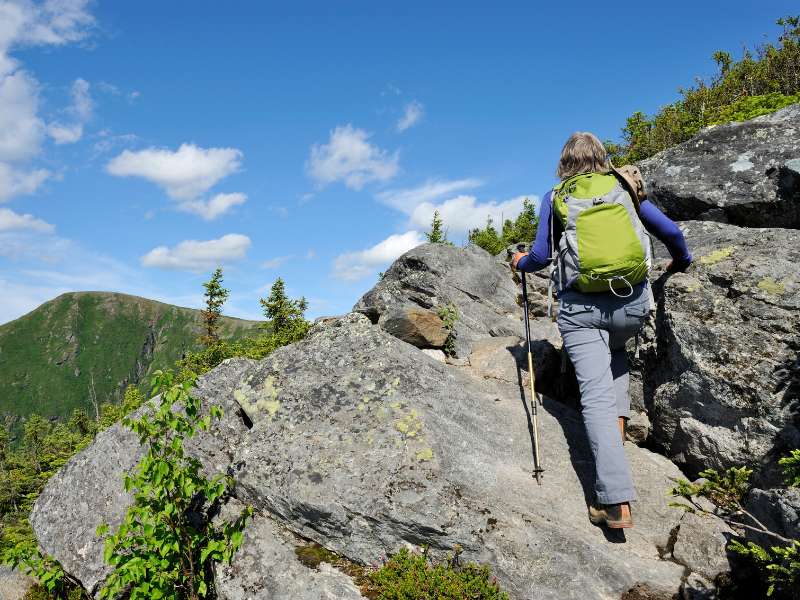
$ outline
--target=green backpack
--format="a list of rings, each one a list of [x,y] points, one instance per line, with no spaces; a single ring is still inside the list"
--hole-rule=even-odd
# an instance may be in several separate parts
[[[552,196],[553,213],[559,217],[563,230],[554,262],[555,271],[553,276],[559,291],[571,286],[582,292],[611,292],[620,297],[633,295],[633,286],[646,280],[651,262],[651,241],[638,215],[638,199],[628,191],[624,181],[612,173],[584,173],[565,180],[553,189]],[[551,218],[551,241],[553,223]]]

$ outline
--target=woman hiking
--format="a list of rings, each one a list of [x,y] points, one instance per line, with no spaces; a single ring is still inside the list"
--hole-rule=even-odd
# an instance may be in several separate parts
[[[623,447],[625,424],[630,414],[629,379],[625,342],[639,331],[651,307],[647,276],[651,258],[649,233],[666,245],[673,259],[666,270],[673,272],[686,270],[692,260],[681,230],[653,204],[645,199],[640,204],[611,168],[604,146],[592,133],[578,132],[570,136],[563,148],[557,170],[560,183],[542,199],[536,238],[529,253],[516,253],[512,260],[512,267],[525,272],[537,271],[554,261],[553,277],[559,301],[558,324],[566,351],[574,366],[580,389],[583,419],[596,466],[596,501],[589,509],[590,522],[612,528],[633,527],[630,503],[635,500],[635,491],[628,462]]]

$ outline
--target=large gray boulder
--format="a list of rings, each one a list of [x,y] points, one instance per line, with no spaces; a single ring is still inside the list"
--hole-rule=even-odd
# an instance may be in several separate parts
[[[716,126],[705,129],[688,141],[666,150],[639,164],[647,186],[648,197],[672,218],[678,220],[716,220],[743,226],[800,228],[800,105],[793,105],[774,113],[743,122]]]
[[[602,530],[588,524],[585,501],[591,495],[592,465],[580,418],[573,410],[548,400],[540,410],[541,445],[546,473],[542,487],[531,478],[532,450],[528,416],[530,398],[523,398],[518,383],[471,377],[466,370],[446,366],[375,327],[364,317],[353,315],[314,330],[301,345],[280,349],[244,375],[239,391],[253,407],[266,396],[280,404],[268,414],[250,414],[254,426],[235,454],[237,498],[252,504],[304,538],[313,540],[359,563],[371,563],[405,545],[430,546],[432,553],[445,553],[460,544],[467,559],[489,563],[512,598],[616,598],[639,582],[655,589],[677,591],[685,568],[661,557],[682,514],[667,505],[665,493],[680,472],[664,458],[629,444],[626,448],[636,475],[640,499],[635,508],[637,527],[624,544],[611,544]]]
[[[798,427],[800,322],[800,281],[797,274],[800,261],[800,232],[792,229],[754,229],[710,222],[687,222],[682,224],[696,263],[685,273],[661,276],[654,286],[658,302],[653,339],[643,345],[640,357],[645,402],[652,425],[652,439],[671,458],[695,473],[705,467],[722,468],[745,464],[761,469],[761,478],[775,479],[770,465],[789,448],[800,447],[800,431]]]
[[[357,598],[355,589],[330,566],[315,570],[298,565],[292,555],[292,536],[314,541],[358,563],[369,564],[405,546],[429,546],[439,556],[461,545],[466,559],[488,563],[512,598],[617,598],[634,586],[670,594],[678,591],[686,569],[668,556],[670,532],[680,523],[681,512],[668,506],[665,493],[681,473],[669,460],[633,445],[625,446],[636,477],[639,499],[634,508],[637,527],[628,534],[612,534],[588,523],[585,503],[591,499],[593,466],[579,413],[547,398],[539,409],[544,483],[538,487],[531,475],[530,399],[516,382],[472,376],[469,367],[449,367],[380,329],[359,313],[316,325],[305,341],[280,349],[259,363],[226,364],[203,380],[198,393],[209,399],[211,380],[217,392],[214,398],[226,410],[225,432],[210,432],[211,440],[224,440],[227,454],[195,453],[203,461],[234,473],[236,502],[253,504],[257,512],[245,544],[231,566],[218,570],[218,582],[222,598]],[[44,490],[32,522],[43,548],[60,560],[70,572],[94,591],[105,573],[100,557],[102,542],[93,537],[94,526],[123,514],[126,499],[120,495],[122,472],[131,466],[138,450],[130,443],[113,443],[125,433],[113,428],[75,458]]]
[[[458,316],[452,332],[456,357],[468,357],[473,341],[490,336],[522,336],[521,309],[517,302],[518,290],[511,278],[509,267],[481,248],[473,245],[461,248],[440,244],[423,244],[402,255],[385,273],[381,281],[361,298],[353,310],[365,314],[375,323],[379,323],[382,315],[400,306],[414,305],[434,311],[452,305],[457,309]]]

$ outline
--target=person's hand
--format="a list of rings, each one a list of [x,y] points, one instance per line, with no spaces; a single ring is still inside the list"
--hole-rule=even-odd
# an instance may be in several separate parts
[[[676,262],[675,260],[671,260],[669,264],[667,265],[666,270],[667,273],[672,273],[685,272],[691,263],[691,262],[686,263],[682,262]]]
[[[519,261],[523,257],[527,255],[527,253],[523,252],[518,252],[513,255],[511,262],[512,269],[516,269]]]

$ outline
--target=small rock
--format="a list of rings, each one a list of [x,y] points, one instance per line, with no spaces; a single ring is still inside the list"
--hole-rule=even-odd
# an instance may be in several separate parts
[[[737,534],[719,518],[687,512],[681,520],[673,549],[673,558],[691,570],[711,580],[721,573],[730,572],[730,566],[727,555],[726,548],[729,538]]]
[[[711,582],[696,573],[691,573],[682,584],[680,592],[683,600],[716,600],[719,595],[716,586]]]
[[[419,348],[441,348],[445,343],[449,334],[441,318],[433,311],[418,307],[410,306],[393,307],[380,316],[378,324],[383,330],[398,338]]]
[[[428,356],[438,361],[443,363],[447,363],[447,358],[444,352],[440,349],[426,348],[421,351]]]
[[[12,569],[9,566],[0,564],[0,600],[23,600],[27,592],[35,583],[33,579],[16,569]]]
[[[626,439],[638,445],[645,443],[648,437],[651,425],[650,421],[646,413],[637,411],[632,411],[626,427]]]

